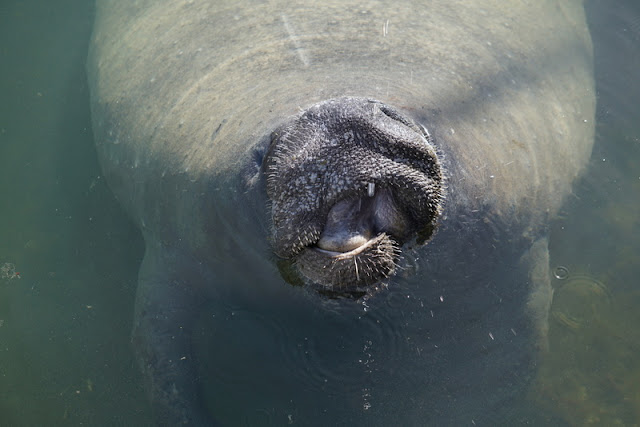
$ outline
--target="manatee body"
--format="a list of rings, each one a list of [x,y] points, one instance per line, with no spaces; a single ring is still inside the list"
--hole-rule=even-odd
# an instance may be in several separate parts
[[[145,377],[156,420],[162,424],[237,424],[265,412],[272,423],[399,425],[494,423],[510,419],[531,378],[537,350],[544,346],[547,310],[551,300],[546,228],[590,156],[593,138],[594,94],[591,45],[581,2],[568,0],[504,3],[499,1],[357,2],[99,0],[88,63],[94,133],[102,168],[111,188],[143,233],[146,249],[140,274],[132,339]],[[244,344],[239,335],[253,333],[260,337]]]

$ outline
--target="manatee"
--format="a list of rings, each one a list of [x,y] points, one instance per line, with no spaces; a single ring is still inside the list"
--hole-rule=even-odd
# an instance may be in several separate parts
[[[353,1],[237,1],[98,0],[88,62],[93,128],[100,163],[110,187],[145,238],[145,254],[139,272],[132,340],[147,386],[157,424],[247,424],[266,414],[258,423],[318,425],[399,425],[505,423],[517,414],[545,341],[547,313],[553,294],[550,280],[547,229],[589,158],[593,143],[595,98],[592,71],[592,48],[581,2],[566,0],[503,3],[494,0],[409,2]]]

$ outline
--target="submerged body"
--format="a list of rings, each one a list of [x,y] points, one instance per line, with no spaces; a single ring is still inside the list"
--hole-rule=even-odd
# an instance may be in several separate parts
[[[594,106],[591,46],[580,1],[518,2],[505,9],[498,1],[472,2],[433,1],[421,6],[411,2],[324,2],[320,4],[139,1],[99,1],[89,64],[94,132],[102,166],[111,188],[143,232],[147,248],[140,272],[133,340],[147,378],[157,420],[165,422],[238,422],[238,413],[224,413],[225,399],[232,399],[245,414],[270,406],[276,425],[292,413],[303,425],[342,422],[367,424],[466,423],[500,417],[527,385],[536,348],[543,342],[550,296],[545,228],[591,154]],[[243,347],[234,341],[234,324],[223,313],[242,313],[239,331],[264,330],[263,339]],[[369,252],[383,253],[382,267],[366,279],[354,253],[373,259]],[[210,344],[193,344],[197,328],[211,329]],[[327,256],[348,260],[330,275]],[[284,355],[266,350],[285,336]],[[354,139],[342,127],[360,123]],[[199,318],[200,309],[213,310],[205,322]],[[269,381],[252,380],[265,374]]]

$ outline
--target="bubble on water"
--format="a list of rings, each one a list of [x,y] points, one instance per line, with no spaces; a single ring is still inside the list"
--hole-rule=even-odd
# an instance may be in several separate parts
[[[563,280],[567,278],[569,275],[569,269],[563,266],[559,266],[555,268],[553,273],[555,278],[559,280]]]
[[[372,406],[370,401],[371,393],[369,388],[363,388],[362,391],[363,405],[363,409],[364,411],[368,411]]]

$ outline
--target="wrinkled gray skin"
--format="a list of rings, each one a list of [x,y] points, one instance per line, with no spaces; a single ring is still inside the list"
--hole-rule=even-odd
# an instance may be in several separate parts
[[[393,274],[400,246],[415,237],[422,243],[432,234],[441,207],[443,180],[441,167],[427,131],[388,106],[373,100],[357,98],[339,98],[315,105],[274,132],[273,139],[264,166],[267,177],[267,194],[272,203],[273,245],[276,254],[286,259],[295,260],[298,270],[314,285],[327,292],[342,293],[364,292]]]
[[[158,424],[245,423],[244,416],[269,407],[273,423],[397,425],[505,423],[532,376],[536,350],[544,347],[547,311],[552,297],[545,228],[588,159],[592,147],[594,107],[591,46],[580,1],[501,2],[497,1],[366,2],[326,1],[316,3],[227,1],[98,0],[96,21],[88,64],[94,129],[100,161],[111,188],[142,231],[147,246],[139,277],[133,338]],[[264,333],[248,347],[239,345],[233,333],[238,324]],[[242,414],[224,414],[229,398]],[[210,332],[208,347],[192,338]],[[253,380],[272,375],[275,385]],[[270,358],[272,341],[283,347]],[[247,360],[240,370],[228,359]]]

